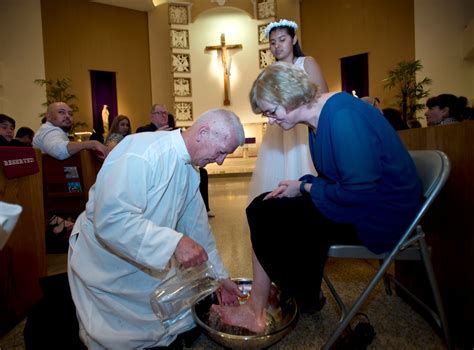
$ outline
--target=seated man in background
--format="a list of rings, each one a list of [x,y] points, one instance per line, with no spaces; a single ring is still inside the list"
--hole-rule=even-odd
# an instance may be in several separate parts
[[[108,153],[108,148],[96,140],[79,142],[69,140],[68,133],[72,127],[73,119],[73,114],[71,109],[65,102],[56,102],[49,105],[46,112],[46,121],[37,132],[33,139],[33,146],[39,148],[43,152],[59,160],[63,160],[85,149],[91,149],[98,153],[99,158],[105,158]]]
[[[15,138],[10,143],[11,146],[22,146],[31,147],[34,135],[34,131],[30,128],[26,127],[21,127],[17,130]]]
[[[165,105],[161,104],[154,104],[151,109],[150,115],[151,123],[147,125],[137,128],[136,133],[151,131],[151,132],[155,131],[160,130],[168,131],[173,129],[168,125],[168,112]]]
[[[236,285],[229,280],[208,222],[205,205],[199,191],[199,174],[195,169],[212,162],[222,164],[227,155],[245,142],[244,130],[239,118],[232,112],[220,108],[205,112],[191,127],[184,131],[178,129],[167,132],[151,132],[127,136],[114,149],[106,159],[90,192],[86,210],[78,217],[69,241],[68,273],[72,296],[75,303],[80,326],[80,337],[89,349],[130,349],[166,346],[173,342],[173,349],[182,348],[182,338],[177,336],[195,326],[189,309],[167,322],[155,315],[150,304],[150,296],[169,274],[170,267],[177,264],[186,268],[204,264],[209,259],[221,282],[221,299],[224,305],[236,305],[241,294]]]

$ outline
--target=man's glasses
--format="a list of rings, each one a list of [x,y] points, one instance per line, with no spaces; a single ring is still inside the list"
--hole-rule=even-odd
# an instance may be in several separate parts
[[[155,111],[150,114],[167,115],[168,115],[168,112],[164,111]]]
[[[279,107],[279,105],[277,105],[271,112],[270,110],[264,111],[262,112],[262,116],[263,116],[271,118],[275,117],[275,114],[277,110]]]

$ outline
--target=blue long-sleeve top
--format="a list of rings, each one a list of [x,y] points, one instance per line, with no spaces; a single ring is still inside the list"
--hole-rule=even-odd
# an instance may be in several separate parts
[[[311,196],[315,205],[326,217],[335,222],[353,224],[363,244],[376,253],[389,250],[399,239],[409,223],[413,220],[420,205],[420,183],[413,161],[394,130],[379,111],[366,103],[346,93],[337,93],[327,100],[321,112],[316,132],[309,132],[309,142],[311,154],[318,176],[306,175],[302,178],[312,183]]]

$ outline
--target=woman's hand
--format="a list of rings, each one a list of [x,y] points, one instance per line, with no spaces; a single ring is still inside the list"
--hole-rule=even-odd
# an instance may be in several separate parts
[[[299,190],[299,188],[301,181],[297,180],[284,180],[279,183],[277,188],[265,196],[264,199],[265,200],[272,198],[295,197],[300,196],[301,194]]]
[[[220,286],[217,292],[218,299],[220,305],[233,306],[237,306],[240,304],[238,298],[243,298],[245,296],[235,283],[229,279],[222,279],[218,282],[220,282]]]

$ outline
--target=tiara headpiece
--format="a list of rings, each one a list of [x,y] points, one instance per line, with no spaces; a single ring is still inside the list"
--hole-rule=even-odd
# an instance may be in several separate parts
[[[281,21],[276,22],[272,22],[265,28],[264,32],[267,37],[268,37],[272,29],[280,27],[288,27],[292,28],[296,31],[298,27],[298,26],[295,21],[291,21],[284,19],[279,20]]]

